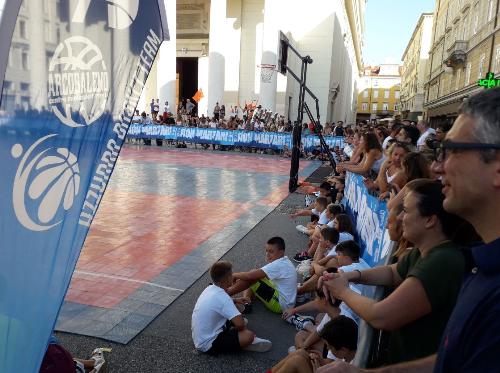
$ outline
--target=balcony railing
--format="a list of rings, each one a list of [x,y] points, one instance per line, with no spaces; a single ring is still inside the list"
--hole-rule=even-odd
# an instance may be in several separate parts
[[[445,66],[453,67],[464,64],[466,59],[466,54],[468,42],[463,40],[456,40],[447,50],[447,56],[444,61]]]

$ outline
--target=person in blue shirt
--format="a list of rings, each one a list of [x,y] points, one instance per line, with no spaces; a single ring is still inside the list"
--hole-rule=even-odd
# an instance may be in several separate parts
[[[500,87],[483,91],[464,102],[459,111],[459,116],[440,147],[435,150],[434,171],[441,176],[445,198],[443,205],[447,211],[458,215],[470,222],[484,241],[484,245],[476,246],[470,250],[466,276],[456,304],[443,335],[438,353],[422,359],[381,368],[373,371],[381,372],[489,372],[498,371],[500,364],[500,225]],[[340,362],[320,368],[317,372],[360,372],[359,368]]]

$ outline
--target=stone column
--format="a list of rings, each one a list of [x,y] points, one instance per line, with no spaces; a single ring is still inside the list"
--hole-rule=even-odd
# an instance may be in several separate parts
[[[177,0],[164,0],[165,8],[167,16],[167,20],[170,37],[170,41],[164,41],[160,48],[157,66],[157,96],[160,102],[160,113],[162,113],[165,105],[165,101],[169,101],[169,110],[175,114],[177,109],[176,104],[176,6]]]
[[[217,102],[221,105],[223,100],[225,81],[225,66],[224,47],[225,43],[224,32],[226,21],[226,0],[211,0],[210,13],[209,55],[208,90],[207,94],[208,98],[208,115],[213,116],[213,109]]]
[[[198,60],[198,89],[202,90],[204,96],[198,103],[198,115],[200,116],[203,114],[211,116],[213,113],[208,113],[208,101],[207,94],[209,90],[208,80],[209,62],[209,57],[200,57]]]
[[[278,20],[280,16],[276,9],[281,2],[274,0],[265,0],[264,15],[264,22],[262,44],[262,53],[261,64],[268,64],[277,65],[277,54],[279,38]],[[276,112],[277,74],[275,70],[272,74],[270,82],[266,82],[260,81],[260,94],[259,103],[263,109],[267,109]]]
[[[47,109],[47,80],[46,45],[44,29],[44,10],[43,1],[34,1],[28,6],[29,22],[26,22],[29,37],[31,42],[28,55],[29,57],[28,66],[30,74],[30,104],[33,109],[41,109],[44,105]]]

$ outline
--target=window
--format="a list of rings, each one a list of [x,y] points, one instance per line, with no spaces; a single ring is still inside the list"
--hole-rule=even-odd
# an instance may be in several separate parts
[[[22,50],[21,53],[21,66],[23,70],[29,70],[29,64],[28,55],[28,51],[26,50]]]
[[[483,54],[480,59],[478,71],[478,79],[479,79],[483,78],[484,74],[485,55],[486,54]]]
[[[494,5],[495,1],[491,0],[489,0],[488,9],[488,16],[487,20],[490,21],[492,19],[493,15]]]
[[[363,93],[363,98],[368,98],[368,90],[364,90]]]
[[[20,83],[20,89],[23,91],[28,91],[30,86],[30,84],[28,83]]]
[[[25,20],[20,20],[19,23],[19,33],[21,38],[26,39],[27,39],[27,25]]]
[[[459,82],[461,77],[461,73],[462,69],[460,67],[457,71],[457,74],[455,84],[455,90],[456,92],[459,88]]]
[[[388,111],[389,109],[389,104],[387,103],[383,103],[382,106],[382,110],[384,111]]]
[[[465,80],[464,86],[468,86],[470,82],[471,68],[471,63],[469,62],[466,67]]]
[[[363,111],[367,111],[368,109],[368,103],[363,102],[362,105],[362,109]]]
[[[378,92],[379,94],[378,89],[375,89],[373,92],[373,98],[377,99],[378,97]]]
[[[400,98],[400,91],[395,91],[395,98],[398,99]]]
[[[463,40],[467,40],[468,36],[468,14],[464,16],[463,21],[462,39]]]
[[[372,111],[375,112],[377,111],[377,103],[373,103],[372,106]]]
[[[61,8],[60,10],[61,5],[60,1],[57,1],[55,6],[56,12],[56,18],[59,20],[61,17]]]
[[[5,90],[9,90],[13,88],[13,85],[11,81],[9,81],[5,80],[3,85],[3,89]]]
[[[15,49],[11,47],[10,50],[8,58],[8,65],[9,67],[13,67],[14,65],[14,57]]]
[[[496,46],[496,50],[494,63],[494,67],[493,69],[495,73],[496,73],[500,72],[500,44]]]
[[[474,7],[474,14],[473,12],[474,17],[473,30],[473,35],[474,35],[478,32],[479,22],[479,16],[478,3],[476,3]]]
[[[387,99],[389,98],[390,92],[389,90],[385,90],[384,93],[384,98]]]

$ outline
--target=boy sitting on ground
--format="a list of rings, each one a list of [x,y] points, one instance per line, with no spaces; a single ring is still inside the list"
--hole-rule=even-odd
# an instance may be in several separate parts
[[[319,219],[318,224],[323,226],[329,222],[328,218],[326,214],[326,208],[328,204],[327,198],[323,197],[318,197],[314,204],[314,209],[305,209],[299,210],[292,214],[291,215],[292,218],[295,218],[299,216],[309,216],[313,214],[318,215]],[[314,233],[314,229],[309,229],[302,225],[297,225],[296,229],[305,234],[311,235]]]
[[[334,249],[327,253],[325,259],[329,259],[326,263],[320,262],[317,264],[313,264],[311,272],[314,272],[310,278],[300,286],[298,288],[296,293],[301,294],[312,291],[316,288],[319,278],[325,270],[332,267],[336,267],[344,272],[362,271],[370,268],[368,265],[360,256],[361,249],[357,243],[351,240],[352,241],[345,241],[337,244]],[[351,317],[357,321],[359,318],[351,309],[344,304],[341,304],[341,313]],[[353,283],[349,283],[350,288],[359,294],[361,294],[362,289],[360,284]]]
[[[329,221],[326,225],[321,225],[317,224],[312,235],[308,244],[308,249],[298,253],[293,257],[294,261],[299,262],[313,258],[318,247],[321,236],[321,230],[327,227],[333,228],[338,215],[342,214],[343,210],[342,206],[338,204],[329,204],[326,209],[326,216]]]
[[[263,302],[266,307],[273,312],[282,314],[282,310],[295,306],[297,286],[297,274],[294,266],[285,254],[285,243],[282,237],[274,237],[267,241],[265,252],[268,264],[259,269],[254,269],[250,271],[234,273],[233,276],[236,281],[228,290],[228,294],[233,295],[245,290],[245,297],[252,298],[254,295]]]
[[[242,349],[260,352],[268,351],[272,346],[270,341],[259,338],[250,330],[246,329],[245,321],[235,305],[240,300],[232,300],[227,291],[233,282],[232,264],[227,261],[218,261],[210,269],[210,273],[213,283],[204,290],[197,301],[192,314],[192,337],[197,350],[213,355],[236,352]]]
[[[317,351],[307,351],[304,349],[300,349],[290,354],[282,360],[270,370],[265,373],[315,373],[319,367],[324,366],[336,359],[351,362],[354,358],[357,349],[358,331],[358,327],[354,321],[344,316],[337,316],[327,323],[319,334],[324,344],[326,344],[328,351],[328,357],[324,359],[323,350]]]

